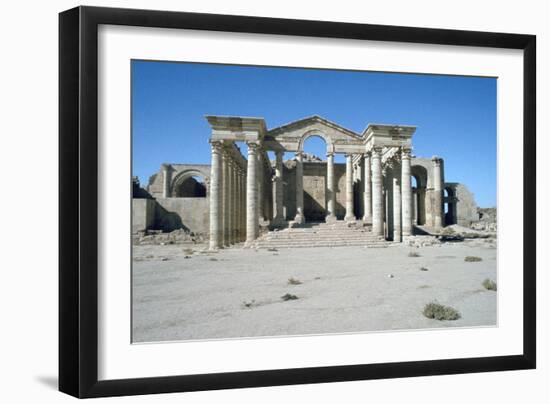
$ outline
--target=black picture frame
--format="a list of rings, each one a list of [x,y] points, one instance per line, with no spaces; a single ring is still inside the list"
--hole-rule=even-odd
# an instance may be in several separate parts
[[[284,385],[450,374],[526,369],[533,369],[536,365],[536,80],[536,36],[526,35],[315,21],[142,10],[87,7],[76,7],[59,15],[59,255],[59,391],[81,398]],[[523,84],[523,182],[523,255],[523,355],[506,356],[288,369],[98,381],[98,149],[98,28],[100,24],[201,30],[382,41],[518,49],[523,50],[524,71]]]

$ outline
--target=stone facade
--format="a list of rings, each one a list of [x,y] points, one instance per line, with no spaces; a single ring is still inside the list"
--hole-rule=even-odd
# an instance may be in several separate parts
[[[262,228],[285,227],[300,227],[306,222],[337,222],[360,223],[378,237],[398,241],[422,228],[436,231],[448,224],[470,225],[477,208],[471,194],[463,184],[444,182],[444,160],[438,157],[420,158],[412,155],[412,138],[416,127],[393,125],[369,125],[360,135],[316,115],[268,130],[262,118],[207,116],[212,132],[210,141],[212,157],[210,165],[163,164],[158,173],[152,176],[146,189],[155,207],[154,218],[143,221],[141,212],[134,212],[135,228],[144,226],[166,230],[182,228],[195,232],[209,234],[211,249],[219,248],[243,241],[250,244],[257,239]],[[304,141],[311,136],[323,137],[327,146],[326,160],[303,153]],[[346,164],[334,164],[334,154],[345,154]],[[295,152],[294,158],[283,162],[284,152]],[[143,210],[145,205],[137,203],[134,208]],[[276,157],[270,161],[267,152],[272,152]],[[240,145],[247,149],[241,153]]]

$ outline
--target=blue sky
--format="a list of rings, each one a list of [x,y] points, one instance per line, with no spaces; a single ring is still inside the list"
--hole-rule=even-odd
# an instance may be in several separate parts
[[[318,115],[360,133],[370,123],[386,123],[418,126],[413,139],[413,154],[423,157],[440,156],[445,159],[445,180],[449,182],[463,182],[474,194],[478,205],[484,207],[496,206],[496,102],[497,80],[493,78],[465,77],[266,67],[139,61],[132,61],[132,108],[133,174],[138,176],[142,184],[146,184],[149,176],[157,172],[162,162],[181,163],[210,163],[210,148],[207,142],[211,131],[204,115],[229,115],[263,117],[269,129],[307,116]],[[304,151],[316,154],[324,159],[325,145],[320,138],[309,138]],[[341,156],[335,161],[344,162]]]

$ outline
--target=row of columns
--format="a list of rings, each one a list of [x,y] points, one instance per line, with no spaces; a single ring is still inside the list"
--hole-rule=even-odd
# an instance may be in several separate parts
[[[245,234],[245,217],[243,213],[245,209],[245,184],[247,173],[232,156],[227,147],[218,141],[212,141],[211,146],[211,158],[210,199],[210,248],[214,249],[233,244],[244,240]]]
[[[259,227],[260,219],[266,219],[264,207],[264,168],[259,144],[254,142],[248,143],[248,156],[246,172],[233,160],[221,142],[212,142],[212,168],[210,188],[210,248],[217,248],[245,240],[251,244],[259,235]],[[411,159],[410,150],[403,148],[398,155],[399,159],[394,163],[391,182],[393,198],[393,227],[394,241],[401,241],[401,236],[413,235],[413,197],[411,183]],[[363,221],[372,222],[372,230],[375,235],[384,237],[384,221],[385,209],[381,149],[373,147],[372,151],[362,156],[364,172],[360,175],[364,183],[364,210]],[[285,220],[283,210],[283,151],[277,151],[275,166],[275,193],[273,215],[274,223],[281,223]],[[334,153],[327,153],[327,222],[336,220],[336,187],[334,169]],[[300,223],[305,222],[303,191],[303,155],[299,151],[296,155],[296,214],[294,221]],[[353,193],[353,154],[346,154],[346,221],[355,221]],[[441,160],[437,158],[434,162],[434,189],[436,197],[435,205],[442,207],[442,187]],[[435,214],[435,227],[442,227],[442,214]]]

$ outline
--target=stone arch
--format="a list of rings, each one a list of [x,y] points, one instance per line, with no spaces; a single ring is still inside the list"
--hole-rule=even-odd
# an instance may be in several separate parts
[[[301,135],[298,147],[298,152],[304,152],[304,146],[305,142],[308,138],[317,136],[324,140],[326,144],[327,152],[333,152],[334,150],[333,141],[331,137],[322,131],[318,129],[310,129]]]
[[[206,189],[206,197],[209,193],[209,187],[210,179],[209,174],[201,170],[195,169],[188,169],[178,173],[173,177],[170,188],[170,193],[173,197],[177,197],[178,190],[186,181],[193,177],[200,177],[204,178],[204,182]]]

